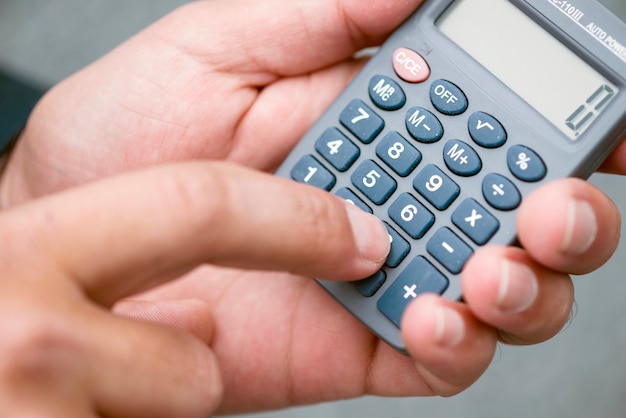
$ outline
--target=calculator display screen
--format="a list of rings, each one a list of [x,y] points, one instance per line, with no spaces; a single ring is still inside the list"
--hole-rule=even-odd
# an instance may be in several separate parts
[[[505,0],[456,0],[436,22],[440,30],[551,122],[572,140],[576,140],[602,112],[617,93],[618,88],[510,2]]]

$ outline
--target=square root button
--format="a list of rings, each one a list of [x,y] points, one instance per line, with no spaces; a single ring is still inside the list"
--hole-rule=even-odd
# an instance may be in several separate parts
[[[417,256],[391,285],[378,301],[377,306],[380,311],[399,328],[402,316],[409,303],[418,296],[425,293],[431,293],[442,294],[447,288],[449,284],[448,280],[432,265],[423,257]]]

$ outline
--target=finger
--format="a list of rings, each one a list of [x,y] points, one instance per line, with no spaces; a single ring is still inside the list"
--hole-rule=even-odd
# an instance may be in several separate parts
[[[237,147],[233,147],[227,158],[231,161],[262,170],[272,171],[276,169],[296,143],[352,79],[357,72],[364,65],[364,60],[350,60],[323,70],[308,74],[280,79],[262,89],[258,94],[253,105],[239,122],[233,140]],[[273,152],[258,152],[258,143],[264,144]],[[281,115],[280,123],[266,123],[271,120],[277,115]]]
[[[422,0],[395,1],[391,7],[388,1],[380,0],[365,2],[357,0],[308,0],[296,2],[241,0],[234,5],[233,1],[210,1],[191,4],[180,9],[166,20],[166,24],[181,28],[181,32],[172,37],[171,42],[224,72],[234,72],[247,79],[249,83],[260,85],[267,83],[268,76],[286,76],[307,73],[346,59],[362,48],[380,43],[384,39],[421,4]],[[242,14],[260,22],[268,22],[263,25],[250,25],[250,19],[242,18]]]
[[[547,267],[558,271],[576,274],[584,274],[595,270],[609,259],[617,247],[619,240],[621,218],[618,210],[613,202],[601,191],[587,182],[576,179],[566,179],[547,184],[529,195],[520,208],[518,218],[518,233],[521,244],[535,260]]]
[[[85,349],[85,361],[86,385],[90,390],[95,408],[101,416],[135,417],[139,416],[162,417],[205,417],[214,412],[221,402],[223,387],[216,357],[205,343],[182,331],[108,315],[105,311],[95,311],[84,315],[89,321],[89,330],[89,341]]]
[[[435,395],[448,396],[459,393],[478,379],[487,368],[494,354],[497,340],[494,330],[476,320],[464,304],[446,300],[434,295],[424,295],[409,305],[403,316],[401,327],[403,338],[410,354],[415,359],[417,370]]]
[[[34,266],[54,260],[55,265],[48,268],[74,278],[94,300],[109,305],[121,298],[154,286],[204,263],[240,267],[290,271],[322,278],[351,280],[371,274],[383,263],[389,249],[388,235],[382,223],[372,216],[323,191],[288,180],[223,163],[201,163],[197,162],[160,167],[108,180],[51,197],[5,214],[0,220],[8,234],[15,234],[16,251],[26,251]],[[30,267],[12,264],[18,269]]]
[[[198,299],[187,299],[183,300],[161,301],[125,300],[118,303],[113,307],[113,312],[121,316],[142,321],[147,322],[170,326],[179,329],[185,330],[207,344],[211,343],[213,332],[213,324],[211,312],[209,305],[205,302]]]
[[[624,175],[626,174],[626,139],[618,146],[605,161],[601,167],[601,171],[609,173]]]
[[[568,320],[574,301],[574,290],[572,282],[568,275],[544,268],[536,263],[522,248],[494,247],[482,248],[471,258],[465,267],[462,278],[462,284],[464,299],[475,316],[482,321],[497,329],[501,340],[511,344],[535,344],[551,338],[561,330]]]

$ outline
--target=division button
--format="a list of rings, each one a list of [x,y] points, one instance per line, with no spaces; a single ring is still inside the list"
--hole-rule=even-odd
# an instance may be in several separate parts
[[[487,174],[483,181],[482,188],[483,195],[486,201],[493,207],[500,210],[507,211],[515,209],[521,204],[521,194],[514,184],[508,179],[500,174]]]

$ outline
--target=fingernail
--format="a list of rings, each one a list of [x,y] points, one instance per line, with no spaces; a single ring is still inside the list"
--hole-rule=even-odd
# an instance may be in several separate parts
[[[390,250],[390,240],[388,232],[380,220],[374,216],[363,211],[350,203],[346,203],[348,217],[352,227],[354,237],[361,256],[378,264],[386,259]]]
[[[528,266],[507,260],[502,261],[501,271],[500,284],[496,302],[496,306],[502,311],[509,314],[515,314],[523,312],[530,307],[534,303],[538,293],[538,283],[534,273]]]
[[[580,255],[586,252],[591,246],[596,238],[598,230],[597,218],[590,204],[584,201],[576,200],[571,200],[568,205],[567,210],[565,234],[561,249],[563,253],[572,256]]]
[[[435,342],[442,347],[449,348],[453,348],[459,345],[465,337],[465,325],[463,319],[459,313],[452,309],[439,306],[435,308],[435,318],[436,322],[435,335]]]

